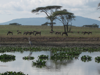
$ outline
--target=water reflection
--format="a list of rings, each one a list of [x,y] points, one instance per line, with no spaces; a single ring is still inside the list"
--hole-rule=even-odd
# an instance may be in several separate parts
[[[25,51],[21,54],[20,52],[14,52],[16,53],[10,52],[4,52],[7,54],[11,54],[16,56],[16,60],[12,62],[5,62],[7,63],[0,62],[0,65],[5,65],[8,67],[0,66],[1,68],[0,67],[0,72],[13,71],[19,72],[20,71],[24,72],[24,74],[33,75],[57,75],[55,74],[60,75],[99,75],[100,73],[100,63],[96,63],[95,61],[95,57],[99,56],[100,54],[100,52],[95,52],[91,53],[87,52],[83,52],[79,55],[78,59],[80,60],[72,59],[74,60],[61,60],[63,61],[57,60],[59,61],[52,60],[51,61],[50,56],[54,54],[49,52],[51,51],[42,51],[32,52],[31,56],[32,56],[36,59],[32,60],[24,60],[22,59],[23,57],[28,55],[29,53],[29,51]],[[48,55],[49,57],[48,61],[47,59],[46,62],[46,66],[42,68],[37,68],[36,66],[32,67],[32,61],[36,62],[37,59],[38,61],[38,56],[43,55],[41,54]],[[89,62],[83,62],[82,63],[81,58],[83,55],[88,55],[92,57],[92,60]],[[0,55],[2,54],[1,52]]]

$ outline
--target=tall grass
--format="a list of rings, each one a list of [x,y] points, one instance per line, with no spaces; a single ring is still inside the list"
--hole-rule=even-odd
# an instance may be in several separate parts
[[[16,36],[14,37],[20,37],[18,36],[22,37],[27,36],[31,36],[29,35],[23,35],[24,30],[25,31],[41,31],[41,35],[41,36],[56,37],[64,37],[67,35],[61,36],[63,35],[55,35],[55,33],[51,34],[49,32],[51,31],[51,27],[49,26],[19,26],[5,25],[0,25],[0,36],[10,37],[8,36],[12,37]],[[100,28],[90,28],[86,27],[88,28],[82,27],[77,27],[73,26],[71,30],[72,31],[75,33],[68,33],[69,36],[67,37],[100,37]],[[64,27],[62,26],[53,26],[53,30],[56,31],[64,32]],[[81,32],[84,31],[91,31],[92,32],[92,36],[90,33],[89,35],[87,34],[84,35],[81,33],[78,34],[77,31]],[[9,34],[11,35],[7,35],[7,33],[8,31],[12,31],[13,33],[13,35]],[[22,33],[23,34],[17,34],[17,30],[21,31]],[[30,35],[34,37],[36,36],[32,35]],[[40,36],[40,35],[36,35],[39,36]]]

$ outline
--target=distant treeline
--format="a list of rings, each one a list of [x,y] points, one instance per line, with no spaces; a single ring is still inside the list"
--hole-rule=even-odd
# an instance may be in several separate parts
[[[11,23],[8,25],[20,25],[22,24],[16,23]]]
[[[99,25],[95,24],[91,24],[93,25],[84,25],[81,27],[88,27],[95,28],[99,28]]]

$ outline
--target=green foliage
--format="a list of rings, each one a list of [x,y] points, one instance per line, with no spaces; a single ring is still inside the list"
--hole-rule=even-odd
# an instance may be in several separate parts
[[[81,60],[85,62],[88,61],[86,62],[91,61],[91,58],[93,57],[91,57],[87,55],[88,56],[85,55],[81,57]]]
[[[4,54],[2,55],[0,55],[0,61],[5,62],[12,61],[13,60],[14,61],[15,60],[15,56],[14,55],[10,55]]]
[[[37,57],[39,57],[39,59],[48,59],[48,54],[47,56],[45,55],[41,55]]]
[[[95,62],[100,63],[100,56],[96,56],[98,57],[95,57]]]
[[[33,65],[37,66],[35,67],[40,67],[41,68],[45,66],[46,61],[41,60],[43,59],[39,59],[35,62],[33,62]]]
[[[22,24],[15,23],[11,23],[8,25],[20,25]]]
[[[29,59],[32,60],[34,59],[34,57],[30,57],[26,56],[22,58],[25,60]]]
[[[8,71],[0,74],[1,75],[26,75],[24,73],[20,71],[21,72],[18,72]]]

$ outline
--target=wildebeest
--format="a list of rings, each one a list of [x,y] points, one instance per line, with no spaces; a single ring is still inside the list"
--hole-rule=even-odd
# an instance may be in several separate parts
[[[92,32],[88,32],[88,36],[90,34],[92,34]]]
[[[24,32],[23,35],[26,34],[27,36],[28,32]]]
[[[26,35],[29,34],[29,35],[33,34],[34,36],[34,32],[30,31],[26,31],[28,32],[24,32],[23,35],[26,34]]]
[[[22,32],[18,30],[17,29],[17,34],[21,34]]]
[[[67,32],[62,32],[62,37],[64,33],[65,34],[68,36]]]
[[[41,31],[37,32],[35,34],[36,37],[36,34],[40,34],[41,36]]]
[[[34,33],[31,31],[27,33],[30,35]]]
[[[86,32],[87,31],[83,32],[84,36],[86,33],[89,35],[91,33],[92,35],[92,32]]]
[[[9,31],[8,31],[7,35],[11,33],[13,36],[13,32]]]
[[[17,34],[21,34],[23,32],[18,31],[20,32],[17,32]]]
[[[61,32],[55,32],[55,34],[61,34]]]
[[[84,36],[87,32],[88,35],[88,32],[84,31],[86,32],[83,32]]]

